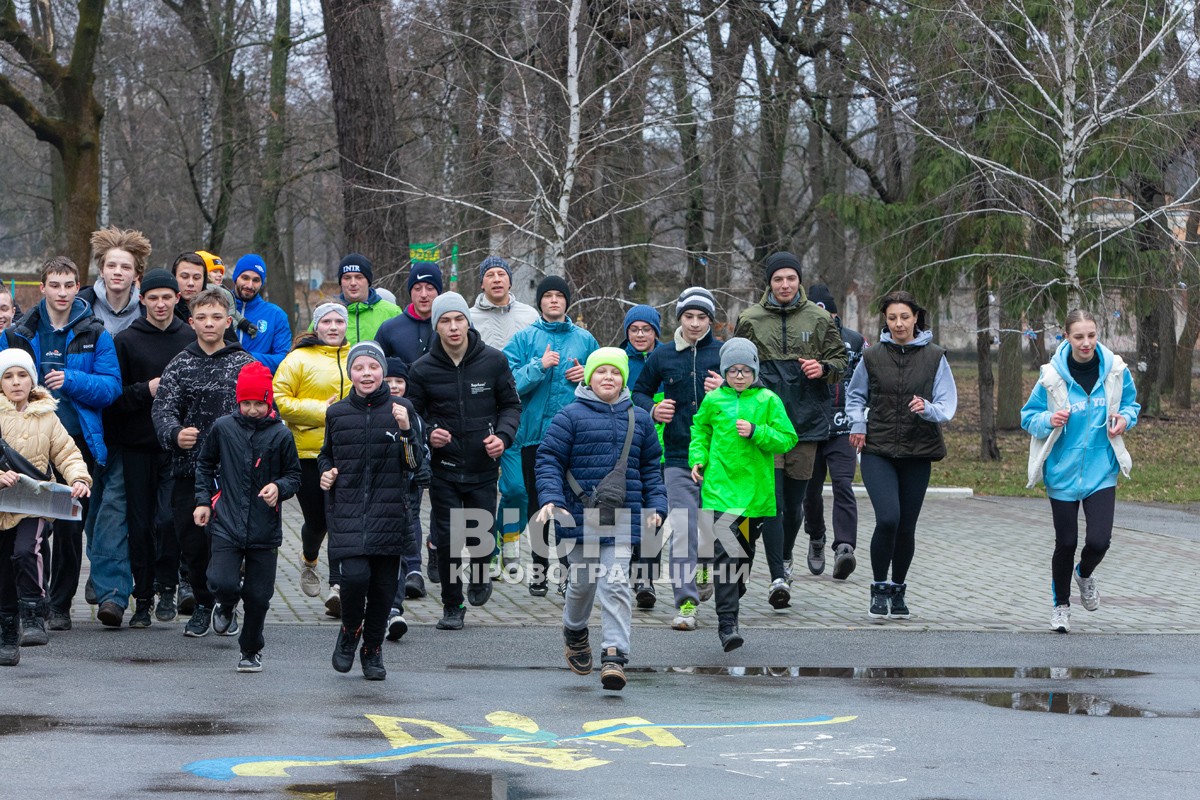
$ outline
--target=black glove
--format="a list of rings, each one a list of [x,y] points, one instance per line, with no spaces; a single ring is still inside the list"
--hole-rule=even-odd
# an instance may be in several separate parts
[[[237,324],[237,328],[240,332],[244,333],[253,339],[257,336],[258,332],[257,326],[244,317],[242,317]]]

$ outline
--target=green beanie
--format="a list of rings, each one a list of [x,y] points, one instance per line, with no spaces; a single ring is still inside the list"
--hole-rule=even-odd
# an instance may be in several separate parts
[[[603,347],[592,352],[587,359],[585,366],[585,384],[590,385],[591,378],[595,370],[602,365],[616,366],[622,376],[623,384],[628,385],[629,369],[628,356],[623,348]]]

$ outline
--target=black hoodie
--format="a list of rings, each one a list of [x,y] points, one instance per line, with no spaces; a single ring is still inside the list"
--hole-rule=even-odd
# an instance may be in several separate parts
[[[236,409],[236,384],[238,375],[243,367],[254,360],[239,344],[231,344],[211,355],[206,354],[197,343],[192,343],[175,357],[164,370],[152,408],[152,417],[159,444],[173,454],[172,469],[176,478],[194,475],[195,463],[202,449],[209,429],[218,418]],[[177,446],[177,438],[180,430],[192,426],[199,430],[198,440],[193,448],[185,450]]]
[[[117,447],[131,450],[161,452],[162,448],[157,437],[150,411],[154,400],[149,391],[149,383],[152,379],[160,377],[171,360],[190,345],[196,343],[196,334],[190,326],[173,318],[165,330],[161,330],[142,316],[115,337],[114,341],[123,384],[122,393],[112,405],[105,409],[103,418],[106,440],[110,448]]]
[[[512,445],[520,422],[521,403],[507,359],[501,351],[486,345],[474,329],[469,329],[467,349],[461,362],[457,367],[446,352],[440,339],[435,338],[429,352],[410,367],[406,396],[424,419],[429,433],[439,427],[451,432],[452,440],[446,447],[430,448],[433,475],[457,483],[474,484],[497,480],[499,462],[486,454],[482,441],[495,433],[509,449]]]

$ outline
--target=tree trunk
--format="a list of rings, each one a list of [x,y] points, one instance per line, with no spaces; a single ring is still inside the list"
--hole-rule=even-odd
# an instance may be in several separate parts
[[[1185,293],[1186,315],[1183,329],[1176,343],[1176,355],[1174,363],[1174,381],[1173,404],[1178,409],[1192,409],[1192,372],[1197,341],[1200,336],[1200,271],[1192,258],[1185,258],[1183,276],[1186,285]],[[1200,241],[1200,211],[1192,210],[1187,215],[1187,243],[1193,246]]]
[[[409,237],[405,207],[389,176],[397,174],[398,143],[395,108],[387,56],[389,46],[384,35],[382,0],[322,0],[327,52],[343,188],[345,248],[366,255],[375,265],[376,282],[399,275],[408,262]]]
[[[680,156],[685,188],[684,217],[684,238],[686,253],[686,282],[688,286],[704,285],[705,281],[705,270],[708,248],[704,221],[705,201],[699,131],[696,112],[688,84],[685,54],[686,41],[678,37],[670,49],[672,91],[676,110],[676,127],[680,140]],[[672,0],[673,35],[679,37],[685,23],[681,0]]]
[[[977,357],[980,423],[980,458],[984,461],[1000,461],[1001,457],[997,439],[994,396],[995,390],[991,359],[991,331],[989,293],[989,265],[981,262],[974,269],[976,324],[976,353]]]
[[[253,245],[254,251],[261,255],[272,272],[273,279],[269,285],[277,289],[275,302],[288,314],[289,323],[294,330],[297,324],[295,294],[295,265],[283,257],[278,219],[278,202],[283,183],[283,162],[286,146],[286,103],[287,69],[291,46],[291,0],[276,0],[275,27],[271,45],[271,68],[266,139],[262,162],[262,178],[257,207]]]
[[[1021,321],[1020,316],[1008,313],[1003,303],[1000,307],[999,325],[1000,329],[999,368],[996,425],[999,430],[1016,430],[1020,428],[1020,412],[1025,400],[1022,375],[1023,371]]]

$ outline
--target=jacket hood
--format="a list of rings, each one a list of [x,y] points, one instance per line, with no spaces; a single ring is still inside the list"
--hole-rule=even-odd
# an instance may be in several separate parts
[[[918,333],[916,337],[910,342],[901,346],[924,346],[930,344],[934,338],[931,330],[926,330]],[[885,328],[881,333],[879,340],[881,344],[885,343],[896,344],[893,340],[889,331]]]
[[[45,299],[43,299],[23,318],[18,328],[18,332],[27,331],[26,338],[33,338],[44,315],[49,323],[48,312]],[[68,322],[63,326],[63,330],[71,328],[93,314],[92,309],[89,303],[78,297],[73,302]]]
[[[233,413],[239,425],[252,430],[261,430],[278,424],[282,424],[282,420],[275,409],[271,408],[268,414],[263,417],[257,418],[248,417],[237,411]]]
[[[569,332],[576,327],[569,316],[565,317],[563,321],[559,322],[550,322],[539,316],[534,326],[549,333],[565,333]]]
[[[43,416],[54,414],[58,406],[58,402],[49,391],[40,385],[36,385],[30,393],[28,405],[24,413],[36,416]],[[16,408],[6,396],[0,393],[0,412],[16,412]]]
[[[623,387],[620,393],[614,402],[610,404],[601,400],[589,386],[582,384],[575,389],[576,397],[580,400],[604,410],[611,408],[615,410],[624,410],[627,404],[632,402],[631,397],[631,393],[628,387]]]
[[[503,313],[510,312],[516,302],[515,296],[510,292],[508,296],[508,303],[503,306],[499,306],[492,303],[488,300],[486,294],[482,292],[476,297],[473,307],[485,311],[499,311]]]
[[[776,301],[769,288],[765,292],[761,304],[764,308],[775,313],[782,313],[801,306],[808,302],[807,295],[803,285],[799,285],[796,297],[785,306]]]
[[[655,342],[655,346],[648,351],[644,352],[637,351],[632,345],[627,337],[621,345],[631,360],[637,359],[646,360],[658,347],[663,346],[661,342]]]
[[[420,323],[431,323],[431,317],[424,318],[420,317],[415,308],[415,304],[409,303],[403,310],[403,314],[405,315],[415,322]]]
[[[198,357],[215,359],[222,358],[234,352],[243,350],[242,346],[237,343],[228,343],[220,350],[210,355],[201,349],[198,342],[190,343],[185,349],[185,352]]]
[[[124,309],[116,309],[112,307],[108,300],[106,292],[106,286],[102,278],[96,278],[93,288],[96,308],[103,310],[114,316],[123,316],[133,313],[138,313],[140,309],[140,288],[136,284],[132,287],[129,299]]]
[[[1069,382],[1073,382],[1071,375],[1068,361],[1071,357],[1071,350],[1069,341],[1064,340],[1058,347],[1051,360],[1060,375]],[[1114,353],[1102,343],[1097,342],[1096,353],[1100,360],[1098,385],[1102,385],[1110,370],[1114,361]]]
[[[357,390],[352,388],[347,396],[351,404],[359,408],[368,408],[380,406],[391,395],[389,387],[385,381],[374,391],[370,395],[364,396],[360,395]]]
[[[180,328],[185,327],[185,323],[176,315],[171,318],[166,329],[160,329],[142,315],[130,324],[130,329],[135,329],[140,332],[149,334],[164,333],[176,333]]]
[[[351,311],[360,310],[364,307],[371,307],[379,302],[383,299],[372,286],[369,291],[366,301],[348,301],[343,294],[339,294],[339,300]]]
[[[350,347],[349,343],[345,341],[339,345],[329,345],[322,343],[315,333],[308,332],[294,343],[292,349],[295,350],[305,348],[317,348],[319,352],[335,355],[341,350]]]

